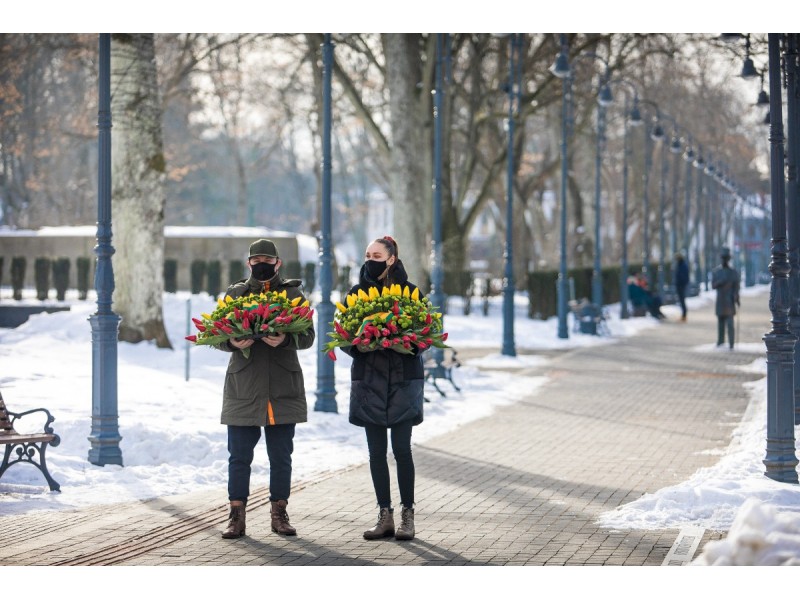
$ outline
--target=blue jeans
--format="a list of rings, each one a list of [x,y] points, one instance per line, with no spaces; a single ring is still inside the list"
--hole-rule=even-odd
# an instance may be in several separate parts
[[[255,447],[261,436],[261,426],[240,426],[228,425],[228,449],[229,453],[228,482],[229,501],[239,500],[246,503],[250,493],[249,487],[252,461]],[[290,493],[292,465],[293,439],[295,431],[295,424],[264,426],[267,451],[270,465],[270,501],[288,500]]]
[[[365,426],[369,455],[370,470],[378,504],[380,508],[391,508],[390,475],[387,460],[387,452],[388,448],[387,433],[390,428],[391,434],[392,449],[396,461],[398,482],[401,502],[404,507],[412,508],[414,504],[415,471],[411,449],[412,420],[407,420],[389,428],[382,426],[369,424]]]

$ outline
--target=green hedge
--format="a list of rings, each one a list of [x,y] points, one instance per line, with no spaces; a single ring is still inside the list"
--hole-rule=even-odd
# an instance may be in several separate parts
[[[529,296],[529,304],[528,313],[529,317],[546,319],[557,314],[557,293],[558,271],[539,271],[527,273],[527,288]],[[620,301],[620,266],[602,268],[603,304],[612,304]],[[583,268],[579,269],[567,269],[567,280],[572,279],[575,299],[592,298],[592,268]],[[641,264],[629,264],[629,273],[633,273],[641,269]]]
[[[207,281],[206,290],[212,297],[217,298],[221,291],[221,264],[219,260],[213,260],[208,262],[207,267]]]
[[[177,292],[177,272],[178,264],[176,259],[165,259],[163,268],[164,288],[165,292],[172,293]]]
[[[190,288],[192,294],[197,294],[202,292],[204,287],[204,282],[207,266],[204,260],[196,259],[192,261],[190,268]]]
[[[48,296],[50,284],[51,260],[46,257],[37,257],[34,262],[34,273],[36,292],[37,300],[46,300]]]
[[[12,257],[11,266],[11,278],[13,293],[13,298],[16,300],[22,300],[22,291],[24,284],[25,275],[27,264],[26,258],[21,256]]]
[[[76,259],[77,267],[77,285],[80,300],[85,300],[88,295],[90,277],[89,276],[91,264],[90,258],[86,257],[80,257]]]
[[[66,257],[59,257],[52,264],[53,283],[56,290],[56,297],[58,301],[64,301],[69,284],[70,260]]]

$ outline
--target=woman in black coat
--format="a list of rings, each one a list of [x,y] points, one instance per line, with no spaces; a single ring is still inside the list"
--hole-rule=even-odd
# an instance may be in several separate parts
[[[423,421],[423,401],[424,373],[422,357],[417,349],[411,354],[403,354],[390,349],[362,351],[360,346],[343,348],[352,358],[349,421],[355,425],[365,428],[369,453],[370,469],[379,509],[378,521],[373,528],[364,532],[364,539],[376,539],[394,535],[397,540],[409,540],[414,538],[414,486],[415,472],[411,449],[411,428]],[[406,272],[398,256],[397,243],[389,236],[371,242],[365,252],[365,262],[360,271],[359,283],[350,290],[351,294],[374,287],[381,291],[383,287],[399,284],[413,292],[417,287],[408,281]],[[391,431],[392,450],[395,458],[402,510],[400,526],[395,529],[390,492],[390,475],[387,460],[387,433]]]

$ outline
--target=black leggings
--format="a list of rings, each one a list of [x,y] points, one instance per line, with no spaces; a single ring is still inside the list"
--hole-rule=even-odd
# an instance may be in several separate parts
[[[412,420],[408,420],[395,425],[390,428],[382,426],[367,424],[365,428],[369,453],[370,470],[378,504],[380,508],[391,508],[390,477],[387,459],[387,431],[391,428],[391,437],[392,449],[397,467],[397,476],[401,502],[404,507],[412,508],[414,504],[414,492],[415,472],[411,448]]]

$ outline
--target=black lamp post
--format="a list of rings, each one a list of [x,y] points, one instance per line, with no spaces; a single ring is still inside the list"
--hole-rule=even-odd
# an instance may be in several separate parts
[[[502,354],[508,356],[516,356],[514,340],[514,304],[515,282],[513,267],[513,193],[514,171],[514,126],[515,112],[519,115],[520,106],[522,67],[522,42],[523,34],[511,34],[510,41],[508,90],[509,108],[508,123],[507,176],[506,231],[506,242],[504,255],[505,269],[503,284],[503,318],[504,328],[503,335]]]
[[[705,162],[705,160],[702,155],[702,146],[698,145],[698,149],[695,155],[693,166],[698,170],[696,181],[696,195],[697,207],[695,217],[696,245],[695,246],[695,268],[698,287],[698,291],[705,280],[705,290],[708,291],[708,282],[704,272],[707,267],[701,260],[701,247],[704,254],[706,247],[706,238],[707,221],[704,216],[704,192],[702,172]],[[701,221],[703,225],[702,236],[700,227]]]
[[[787,125],[788,133],[786,146],[787,182],[786,188],[787,200],[789,259],[791,267],[790,281],[791,300],[789,317],[791,331],[798,338],[794,350],[794,357],[800,356],[800,189],[798,185],[798,160],[800,156],[800,106],[798,100],[798,77],[800,70],[798,63],[798,33],[789,33],[784,36],[785,48],[783,60],[787,93]],[[794,388],[795,424],[800,424],[800,361],[794,360]]]
[[[567,171],[568,167],[567,142],[568,133],[567,128],[569,113],[570,93],[570,77],[571,73],[568,56],[568,44],[566,36],[563,32],[560,36],[561,49],[554,63],[550,68],[551,73],[562,80],[562,123],[561,156],[560,241],[560,261],[557,291],[558,337],[564,339],[569,337],[567,325],[567,299],[569,294],[568,289],[566,248],[567,226],[567,213],[566,209],[567,197]]]
[[[596,147],[595,164],[595,182],[594,205],[595,213],[594,244],[594,256],[592,278],[592,302],[596,307],[601,308],[603,304],[602,273],[601,255],[602,251],[601,230],[601,178],[602,156],[605,143],[606,109],[613,101],[611,90],[608,84],[609,80],[609,64],[604,58],[592,53],[584,53],[580,55],[602,61],[605,67],[603,75],[600,79],[597,98]]]
[[[617,78],[610,83],[613,84],[619,83],[626,85],[625,101],[623,119],[623,204],[621,230],[621,264],[619,281],[620,291],[620,319],[626,319],[630,318],[629,309],[629,299],[627,282],[628,272],[628,166],[628,159],[630,152],[628,130],[629,125],[638,126],[643,123],[638,103],[638,91],[631,82],[623,78]],[[629,94],[626,92],[631,92],[633,96],[633,104],[631,109]]]
[[[772,258],[769,268],[772,277],[770,292],[771,329],[764,337],[767,354],[767,434],[766,455],[764,461],[767,477],[784,483],[798,483],[794,428],[795,416],[793,389],[793,367],[796,338],[789,328],[790,292],[788,282],[791,267],[789,263],[786,233],[785,185],[784,172],[784,141],[782,107],[781,64],[780,50],[781,34],[769,33],[768,38],[770,105],[770,169],[772,224]]]
[[[321,349],[327,340],[334,314],[334,307],[331,301],[331,293],[333,285],[332,270],[332,221],[331,198],[331,135],[332,119],[331,96],[333,61],[333,45],[330,33],[325,33],[322,47],[323,55],[323,113],[322,146],[323,153],[322,172],[320,262],[320,279],[321,301],[317,308],[318,322],[318,331],[316,335]],[[338,413],[335,386],[335,364],[322,352],[317,353],[318,381],[314,411]]]
[[[642,273],[649,287],[653,283],[650,274],[650,242],[649,238],[650,220],[649,193],[649,180],[652,161],[652,141],[656,141],[662,139],[664,135],[663,129],[660,124],[660,110],[657,104],[651,100],[641,99],[642,103],[650,105],[654,108],[656,113],[654,126],[649,131],[645,129],[645,158],[644,179],[643,202],[643,260]]]
[[[442,236],[442,149],[443,103],[444,96],[443,85],[443,74],[444,34],[436,34],[436,64],[433,114],[434,124],[434,162],[432,240],[431,267],[431,287],[430,298],[433,305],[439,307],[444,307],[443,277]],[[443,350],[435,347],[431,349],[435,364],[432,375],[434,379],[445,377],[445,370],[442,365],[443,357]]]
[[[118,423],[118,386],[117,373],[119,316],[112,311],[112,299],[115,286],[111,256],[116,252],[112,245],[111,194],[111,130],[112,124],[110,78],[110,58],[111,34],[99,34],[98,87],[98,205],[97,244],[94,249],[97,258],[95,274],[95,286],[97,294],[97,311],[89,317],[92,333],[92,415],[88,461],[93,464],[101,466],[108,464],[123,465],[120,444],[121,438]]]
[[[692,167],[694,159],[694,151],[692,147],[691,135],[687,142],[687,146],[683,156],[686,163],[684,188],[685,196],[684,219],[683,241],[682,246],[686,253],[686,258],[687,264],[692,262],[689,254],[691,242],[690,232],[691,214],[691,205]]]

